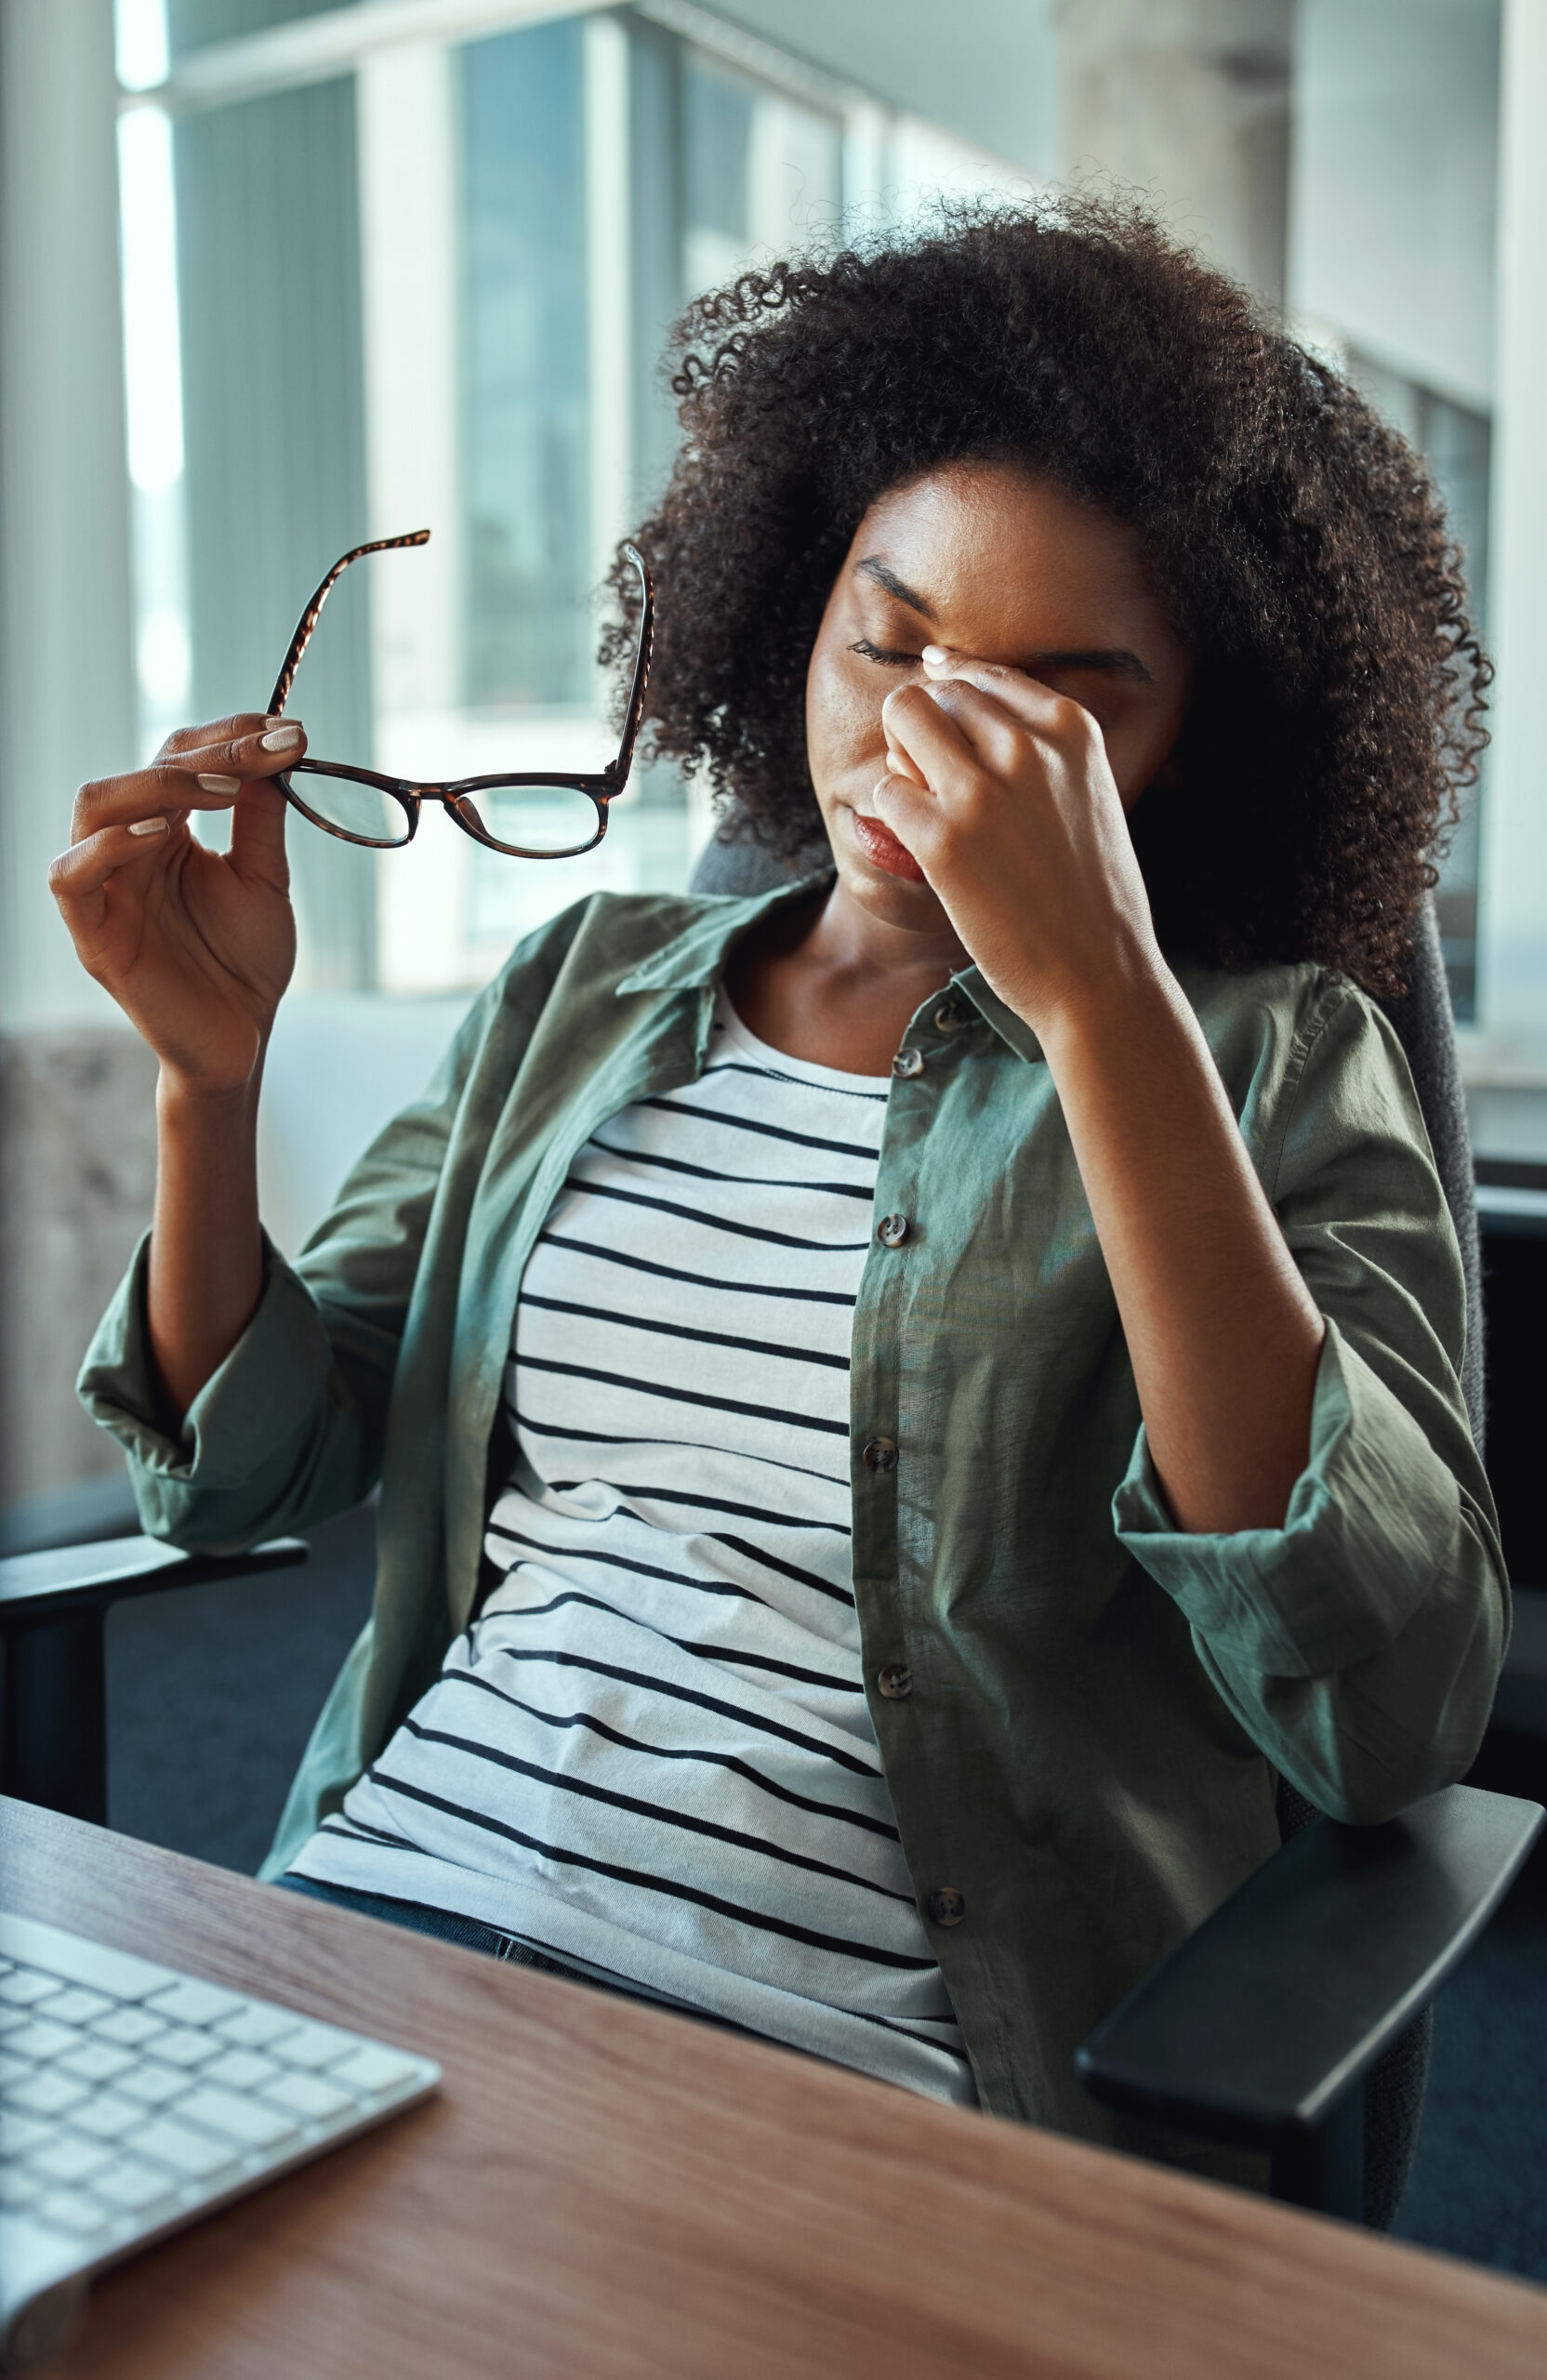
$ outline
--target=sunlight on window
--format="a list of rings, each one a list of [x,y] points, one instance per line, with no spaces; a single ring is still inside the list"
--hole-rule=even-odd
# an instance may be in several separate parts
[[[168,731],[186,717],[192,677],[185,554],[183,397],[171,120],[158,106],[126,110],[118,126],[121,260],[126,441],[133,518],[137,670],[141,755],[153,753]],[[130,62],[147,74],[155,62],[154,44],[138,33]],[[161,22],[165,64],[165,13],[158,9],[134,12]],[[120,54],[129,7],[120,6]]]
[[[118,124],[125,320],[126,381],[129,471],[135,485],[150,495],[165,491],[183,470],[183,429],[171,125],[160,108],[143,107],[126,113]]]
[[[126,92],[153,89],[165,81],[170,67],[166,0],[115,0],[114,12],[116,69],[119,84]]]

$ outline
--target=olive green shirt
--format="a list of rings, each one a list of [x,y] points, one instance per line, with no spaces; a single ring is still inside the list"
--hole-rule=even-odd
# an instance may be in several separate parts
[[[1179,969],[1289,1248],[1326,1320],[1309,1457],[1281,1527],[1212,1536],[1175,1528],[1152,1471],[1121,1324],[1054,1087],[1035,1037],[970,967],[915,1014],[890,1089],[874,1213],[908,1222],[872,1242],[854,1314],[852,1365],[853,1576],[868,1699],[906,1858],[987,2109],[1135,2147],[1160,2144],[1088,2100],[1072,2067],[1077,2043],[1130,1987],[1276,1849],[1278,1775],[1340,1818],[1373,1822],[1465,1773],[1485,1726],[1508,1627],[1495,1515],[1458,1388],[1465,1315],[1459,1253],[1405,1061],[1385,1020],[1346,980],[1306,964],[1238,974]],[[754,901],[598,895],[529,938],[470,1012],[428,1093],[379,1136],[293,1266],[271,1251],[258,1311],[175,1435],[160,1412],[144,1326],[142,1248],[86,1358],[80,1393],[127,1449],[146,1528],[182,1546],[227,1550],[321,1521],[381,1488],[376,1606],[318,1721],[265,1872],[276,1873],[375,1756],[433,1677],[475,1605],[487,1503],[509,1452],[498,1443],[501,1382],[520,1284],[532,1245],[581,1144],[629,1102],[694,1081],[706,1062],[715,986],[731,945],[782,892]]]

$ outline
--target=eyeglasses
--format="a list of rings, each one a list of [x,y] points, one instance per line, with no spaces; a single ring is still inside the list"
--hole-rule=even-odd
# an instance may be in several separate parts
[[[308,757],[293,762],[274,779],[289,802],[311,823],[334,837],[371,850],[406,847],[417,830],[422,801],[440,801],[452,820],[478,842],[505,855],[535,860],[576,856],[597,846],[606,832],[610,805],[627,784],[641,718],[653,641],[654,588],[648,567],[632,543],[620,549],[640,575],[640,613],[638,642],[618,754],[601,773],[575,775],[544,773],[484,775],[426,785]],[[271,717],[282,714],[329,591],[349,565],[368,554],[427,545],[430,532],[424,530],[363,544],[341,556],[316,588],[298,625],[268,707]],[[298,773],[307,776],[309,799],[303,799],[290,780]]]

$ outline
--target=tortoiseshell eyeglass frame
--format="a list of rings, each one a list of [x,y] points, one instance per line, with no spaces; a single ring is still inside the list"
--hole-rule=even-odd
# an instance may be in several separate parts
[[[546,772],[483,775],[433,784],[404,780],[367,770],[303,758],[273,779],[289,801],[311,824],[339,840],[377,851],[404,849],[416,833],[422,801],[441,801],[451,819],[476,841],[503,855],[538,860],[575,857],[595,848],[606,833],[610,805],[627,785],[641,719],[653,643],[654,587],[643,557],[630,542],[620,549],[639,574],[641,591],[639,639],[618,752],[602,772],[577,775]],[[533,851],[501,841],[487,832],[467,798],[482,791],[546,786],[588,795],[596,812],[596,831],[588,840],[555,850]],[[301,798],[289,780],[296,772],[342,778],[374,787],[396,800],[405,813],[405,832],[398,838],[373,838],[350,832],[320,816]],[[314,591],[298,622],[268,706],[270,717],[281,716],[329,591],[348,566],[368,554],[426,545],[431,536],[428,529],[363,544],[341,555]]]

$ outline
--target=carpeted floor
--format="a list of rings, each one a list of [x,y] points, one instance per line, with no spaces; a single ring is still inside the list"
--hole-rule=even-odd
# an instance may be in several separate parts
[[[374,1527],[369,1512],[347,1516],[313,1533],[313,1562],[268,1580],[184,1590],[119,1606],[109,1630],[111,1820],[118,1830],[250,1873],[261,1859],[314,1714],[369,1606]],[[1438,2006],[1434,2069],[1420,2153],[1396,2228],[1407,2239],[1547,2281],[1547,1850],[1541,1850]],[[1547,1740],[1514,1738],[1491,1741],[1474,1781],[1547,1801]]]

